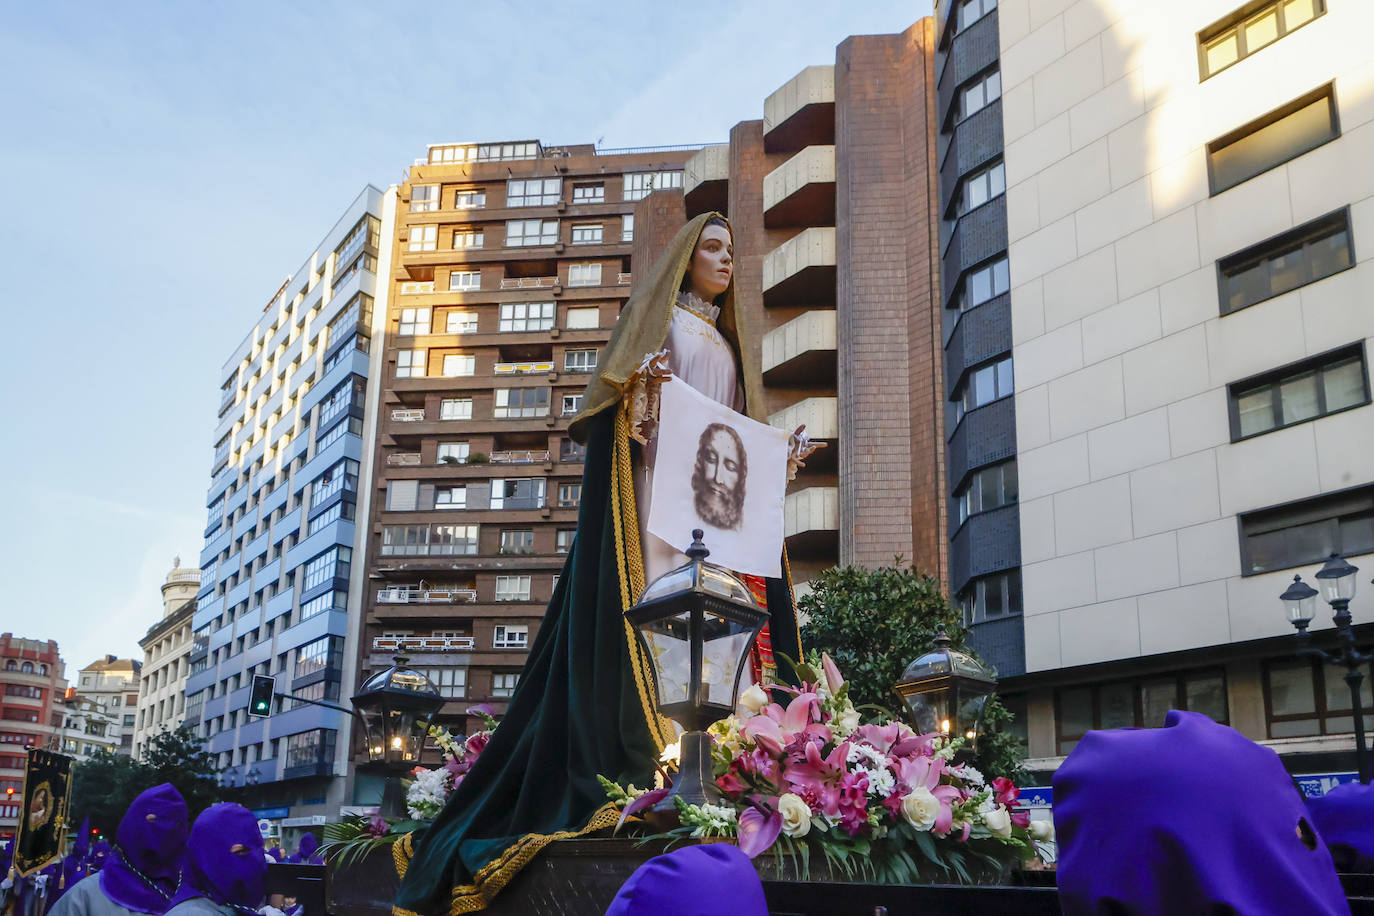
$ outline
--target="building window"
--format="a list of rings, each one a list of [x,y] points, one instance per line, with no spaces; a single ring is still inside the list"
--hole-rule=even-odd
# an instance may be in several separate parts
[[[478,249],[483,247],[484,236],[482,230],[468,227],[457,229],[453,232],[452,245],[453,250]]]
[[[561,197],[561,178],[549,178],[547,179],[512,179],[507,182],[507,207],[550,205],[557,204]]]
[[[656,190],[682,187],[682,171],[660,171],[650,172],[627,173],[624,177],[624,190],[623,199],[627,201],[635,201],[641,199]]]
[[[565,309],[565,328],[570,329],[599,329],[599,308],[593,307],[577,307]]]
[[[530,220],[509,220],[506,224],[506,246],[511,247],[524,247],[542,245],[554,245],[558,240],[558,220],[546,220],[532,219]]]
[[[586,446],[568,437],[563,437],[560,442],[559,455],[559,462],[584,462],[586,457]]]
[[[967,372],[955,393],[950,429],[956,426],[967,412],[1011,395],[1014,390],[1012,368],[1012,360],[1009,355],[992,363],[988,363]]]
[[[568,287],[590,286],[600,286],[602,281],[602,265],[598,263],[575,263],[569,265]]]
[[[555,553],[566,553],[570,551],[575,533],[575,529],[559,529],[556,531],[555,544]]]
[[[351,549],[342,547],[335,547],[311,560],[306,565],[303,584],[303,591],[308,591],[317,586],[334,579],[348,580],[351,567]]]
[[[1348,211],[1342,210],[1310,222],[1230,256],[1218,262],[1219,290],[1222,314],[1228,314],[1332,275],[1352,266],[1355,262]]]
[[[427,350],[400,350],[397,354],[397,361],[396,378],[421,378],[426,377]]]
[[[496,578],[495,601],[530,601],[531,579],[530,575],[498,575]]]
[[[971,515],[1016,503],[1018,496],[1017,464],[1014,459],[1006,462],[977,470],[970,474],[963,485],[956,490],[955,495],[957,524],[961,524]]]
[[[500,308],[499,332],[517,332],[549,330],[554,326],[555,305],[552,301],[545,303],[525,303],[503,304]]]
[[[416,511],[418,504],[419,480],[392,480],[387,482],[386,491],[386,510],[391,511]]]
[[[954,304],[961,312],[983,304],[1009,291],[1009,267],[1007,258],[1002,256],[965,274],[958,291]]]
[[[382,556],[473,555],[477,554],[477,526],[447,525],[403,525],[399,526],[383,526],[383,540],[380,552]]]
[[[571,240],[573,245],[590,244],[600,244],[603,240],[603,224],[597,223],[595,224],[573,224],[572,229]]]
[[[575,415],[581,408],[583,398],[583,394],[565,394],[561,396],[561,407],[560,414],[565,417]]]
[[[518,648],[522,649],[528,647],[528,626],[522,625],[497,625],[494,629],[493,648]]]
[[[436,458],[439,463],[458,464],[465,463],[470,452],[470,442],[442,442],[437,445]]]
[[[440,420],[472,420],[472,398],[453,398],[441,400]]]
[[[1167,712],[1174,708],[1202,713],[1220,724],[1228,724],[1229,719],[1224,672],[1217,670],[1205,670],[1177,675],[1163,675],[1116,683],[1060,689],[1056,696],[1056,716],[1059,754],[1068,755],[1088,731],[1129,727],[1162,727]]]
[[[566,483],[559,485],[558,492],[558,507],[563,508],[575,508],[580,504],[580,500],[582,487],[582,483]]]
[[[475,375],[475,355],[445,354],[443,360],[442,373],[444,377],[462,377]]]
[[[495,389],[493,415],[496,418],[522,418],[547,416],[549,412],[549,397],[550,393],[548,388],[522,388],[518,389]]]
[[[1239,517],[1242,575],[1251,575],[1324,562],[1330,555],[1354,556],[1374,552],[1374,484],[1244,514]]]
[[[1286,738],[1353,733],[1354,725],[1349,687],[1344,680],[1344,670],[1305,659],[1284,659],[1267,662],[1264,668],[1264,689],[1268,737],[1273,738]],[[1374,730],[1374,701],[1371,697],[1371,681],[1367,673],[1360,687],[1365,731]]]
[[[478,329],[478,317],[476,313],[468,312],[449,312],[446,316],[446,333],[454,334],[476,333]]]
[[[1255,8],[1252,3],[1198,33],[1200,76],[1204,80],[1274,42],[1325,13],[1324,0],[1276,0]]]
[[[435,488],[434,501],[434,509],[439,510],[467,509],[466,486],[439,486]]]
[[[504,555],[521,555],[533,553],[534,533],[529,529],[509,529],[501,531],[499,552]]]
[[[437,226],[433,225],[413,226],[409,229],[409,241],[408,248],[411,252],[434,251],[437,247]]]
[[[482,190],[457,190],[455,194],[454,205],[456,209],[464,210],[485,208],[486,202],[486,192]]]
[[[980,577],[970,581],[955,599],[963,611],[966,625],[970,625],[1022,613],[1022,599],[1021,580],[1019,568]]]
[[[491,694],[493,698],[506,698],[512,696],[519,679],[519,673],[494,673],[493,677]]]
[[[986,203],[990,200],[1006,192],[1004,163],[998,163],[966,177],[961,181],[958,215],[962,215]]]
[[[1001,85],[1000,70],[994,70],[976,77],[958,91],[956,112],[958,120],[963,120],[1000,98],[1001,94]]]
[[[564,370],[568,372],[587,373],[595,370],[597,366],[597,350],[593,349],[571,350],[565,351],[565,363]]]
[[[1263,376],[1228,385],[1232,442],[1370,403],[1370,394],[1362,344],[1335,351],[1268,373]]]
[[[603,203],[605,199],[605,188],[602,182],[594,183],[574,183],[573,188],[573,204],[581,204]]]
[[[431,310],[426,306],[425,308],[406,308],[401,310],[397,334],[402,335],[428,334],[431,326]]]
[[[1210,188],[1212,195],[1216,195],[1251,178],[1335,139],[1340,134],[1332,85],[1327,85],[1249,123],[1207,145]]]
[[[480,289],[481,285],[480,271],[452,271],[449,275],[449,291],[475,291]]]
[[[633,241],[634,235],[634,218],[633,214],[627,214],[622,217],[622,242],[628,243]]]
[[[430,212],[439,210],[440,194],[440,185],[414,185],[412,189],[410,212]]]
[[[424,673],[437,688],[440,695],[448,699],[464,698],[466,691],[466,678],[467,672],[466,668],[446,667],[422,669]]]
[[[539,509],[545,506],[546,482],[543,478],[497,479],[490,480],[490,508],[497,510]]]

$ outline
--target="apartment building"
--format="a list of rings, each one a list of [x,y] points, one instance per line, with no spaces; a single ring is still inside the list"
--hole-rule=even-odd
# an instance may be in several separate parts
[[[933,137],[934,77],[933,21],[926,18],[901,34],[850,37],[837,47],[835,63],[806,67],[763,101],[763,119],[742,122],[731,129],[729,142],[706,147],[687,162],[684,189],[687,215],[718,209],[727,211],[735,231],[737,302],[760,340],[770,423],[789,430],[805,424],[808,434],[826,444],[787,487],[785,531],[793,581],[803,592],[814,574],[837,563],[881,566],[900,558],[945,581],[941,359],[937,301],[935,178]]]
[[[390,249],[392,196],[368,186],[348,205],[332,228],[267,302],[253,326],[224,365],[207,504],[208,512],[185,693],[184,720],[196,727],[219,762],[222,785],[239,801],[279,827],[334,816],[349,796],[347,774],[351,719],[348,713],[280,698],[270,718],[248,717],[247,704],[254,674],[273,675],[278,693],[338,704],[343,684],[352,684],[365,529],[354,524],[358,512],[367,513],[365,444],[370,438],[369,386],[386,311]]]
[[[635,204],[656,189],[681,188],[683,163],[696,148],[599,150],[590,145],[550,147],[535,141],[431,146],[400,187],[391,284],[380,395],[367,560],[369,584],[360,677],[389,664],[398,652],[429,676],[448,700],[438,718],[466,730],[465,709],[482,701],[500,712],[513,690],[575,532],[584,451],[567,436],[567,426],[631,288]]]
[[[1368,302],[1374,269],[1360,260],[1361,240],[1374,235],[1374,71],[1364,36],[1374,24],[1374,6],[1337,0],[1138,2],[1134,0],[967,0],[938,9],[942,62],[940,113],[947,140],[940,192],[952,227],[943,261],[947,336],[994,326],[1002,343],[969,359],[951,388],[951,500],[959,500],[954,445],[981,452],[965,480],[979,495],[962,523],[970,543],[995,544],[1019,569],[1018,587],[1001,589],[998,628],[1020,637],[1024,665],[1005,667],[1003,689],[1024,698],[1032,765],[1051,771],[1090,728],[1160,725],[1167,708],[1197,709],[1276,749],[1295,773],[1353,769],[1351,700],[1341,672],[1295,656],[1293,632],[1278,597],[1298,574],[1307,581],[1331,552],[1374,570],[1374,456],[1367,349],[1374,325]],[[1371,639],[1374,603],[1364,582],[1351,607],[1361,642]],[[1313,627],[1319,643],[1332,635],[1325,611]],[[1004,225],[1004,251],[989,240]]]
[[[48,745],[74,758],[77,763],[84,762],[97,753],[120,753],[124,731],[122,727],[123,713],[93,698],[82,696],[71,688],[59,701],[60,724]]]
[[[133,744],[135,759],[142,759],[148,740],[159,732],[176,728],[183,722],[185,711],[185,688],[192,646],[192,620],[201,583],[200,569],[182,568],[178,556],[161,587],[162,601],[162,616],[139,641],[144,657],[141,673]]]
[[[107,655],[80,669],[76,691],[83,699],[112,716],[113,735],[108,735],[116,739],[116,753],[130,756],[133,752],[133,740],[135,731],[139,684],[142,662],[131,658],[121,659],[113,655]]]
[[[18,823],[20,803],[6,800],[6,790],[13,787],[16,797],[21,793],[26,761],[25,747],[56,749],[53,736],[63,723],[59,702],[65,685],[63,677],[64,667],[55,641],[19,638],[6,631],[0,635],[0,686],[4,687],[0,701],[0,839],[12,836]]]

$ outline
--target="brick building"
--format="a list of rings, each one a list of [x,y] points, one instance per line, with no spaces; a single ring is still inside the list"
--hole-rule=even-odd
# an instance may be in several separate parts
[[[22,791],[26,747],[57,749],[53,739],[62,725],[63,713],[59,700],[64,687],[63,668],[56,642],[21,638],[7,632],[0,635],[0,839],[11,836],[18,822],[18,803],[7,801],[6,790],[13,787],[16,797]]]
[[[500,713],[513,690],[576,528],[583,455],[566,430],[631,286],[636,203],[655,189],[681,187],[682,164],[697,147],[609,152],[584,145],[554,148],[527,142],[431,146],[400,187],[389,307],[382,367],[367,557],[369,577],[359,681],[402,652],[450,698],[439,719],[466,728],[461,714],[473,703],[488,702]]]

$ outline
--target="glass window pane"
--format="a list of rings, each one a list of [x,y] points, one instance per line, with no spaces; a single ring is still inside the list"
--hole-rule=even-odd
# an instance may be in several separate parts
[[[998,468],[990,468],[980,473],[979,478],[981,493],[981,506],[985,509],[995,508],[1002,504],[1000,480],[1000,473]]]
[[[985,92],[988,102],[1000,98],[1001,90],[1000,71],[992,74],[988,77],[985,83]]]
[[[1241,436],[1252,435],[1270,429],[1275,425],[1272,400],[1272,388],[1267,385],[1259,389],[1240,395],[1237,399],[1237,409]]]
[[[1228,311],[1233,311],[1255,303],[1270,296],[1268,265],[1266,261],[1260,261],[1226,275],[1224,294],[1226,300],[1225,304]]]
[[[1177,694],[1176,683],[1172,680],[1142,684],[1141,689],[1142,711],[1142,726],[1149,728],[1163,727],[1167,712],[1177,707]]]
[[[1352,707],[1349,687],[1345,681],[1345,669],[1328,665],[1323,667],[1323,675],[1327,710],[1349,712]],[[1362,680],[1360,694],[1362,707],[1366,712],[1374,708],[1374,695],[1371,695],[1371,681],[1367,674]],[[1345,730],[1353,730],[1353,720],[1347,717]],[[1329,721],[1328,731],[1332,730]]]
[[[1316,714],[1315,693],[1311,667],[1307,662],[1276,664],[1267,671],[1267,677],[1272,714],[1276,716]]]
[[[1014,460],[1002,466],[1003,480],[1003,494],[1005,502],[1009,504],[1017,501],[1019,497],[1019,485],[1017,465]]]
[[[1275,295],[1293,289],[1307,281],[1309,270],[1301,247],[1269,257],[1268,261],[1270,294]]]
[[[1315,373],[1310,373],[1281,382],[1279,387],[1281,404],[1282,423],[1286,424],[1312,418],[1319,414],[1317,379]]]
[[[996,398],[996,376],[995,367],[985,367],[976,371],[974,375],[975,395],[975,403],[979,405],[987,404]]]
[[[1005,258],[992,265],[992,295],[1000,295],[1008,291],[1009,287],[1009,263]]]
[[[1307,244],[1307,253],[1312,279],[1319,279],[1350,266],[1351,262],[1348,230],[1343,229]]]
[[[1092,709],[1092,692],[1089,688],[1062,691],[1059,695],[1059,733],[1066,736],[1081,736],[1093,728]]]
[[[1004,589],[1005,580],[1003,576],[992,576],[980,583],[983,588],[984,617],[989,618],[1002,617],[1006,612],[1006,607]]]
[[[1285,29],[1290,31],[1311,20],[1316,15],[1315,0],[1286,0],[1283,6]]]
[[[1023,609],[1023,601],[1020,575],[1019,571],[1014,571],[1007,574],[1008,588],[1008,612],[1013,613],[1021,613]]]
[[[1339,549],[1334,542],[1335,526],[1329,519],[1251,536],[1246,540],[1250,559],[1251,573],[1288,568],[1305,562],[1318,562]]]
[[[1316,718],[1301,720],[1271,723],[1269,727],[1270,737],[1275,738],[1312,736],[1319,734],[1319,724]]]
[[[1131,683],[1102,686],[1100,693],[1101,729],[1109,729],[1131,727],[1136,725],[1134,696],[1136,691]]]
[[[1326,403],[1326,410],[1330,412],[1361,403],[1364,399],[1363,364],[1357,358],[1331,367],[1325,368],[1322,373],[1322,381]]]
[[[1339,524],[1340,552],[1349,555],[1355,555],[1374,552],[1374,514],[1363,514],[1341,518]]]
[[[970,275],[969,280],[971,303],[976,305],[986,301],[992,296],[990,271],[986,269],[981,269]]]
[[[989,172],[989,192],[990,196],[996,196],[1005,192],[1005,172],[1004,165],[999,164]]]
[[[1278,17],[1276,8],[1272,8],[1244,24],[1247,54],[1252,53],[1278,38]]]
[[[1205,52],[1208,74],[1213,73],[1235,62],[1239,56],[1237,35],[1235,31],[1231,31],[1226,34],[1214,40],[1206,46]]]
[[[1013,391],[1012,362],[1009,358],[997,364],[996,368],[997,380],[997,389],[999,397],[1010,395]]]
[[[1227,717],[1227,709],[1224,678],[1221,674],[1189,677],[1185,683],[1185,699],[1187,708],[1192,711],[1201,713],[1219,722],[1225,722]]]

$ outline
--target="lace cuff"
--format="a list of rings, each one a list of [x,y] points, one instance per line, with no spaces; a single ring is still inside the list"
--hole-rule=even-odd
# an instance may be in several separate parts
[[[666,348],[646,355],[641,363],[628,380],[624,389],[623,399],[629,414],[630,436],[642,445],[647,446],[650,440],[656,436],[659,416],[659,395],[662,381],[672,375],[668,365],[668,352]]]

